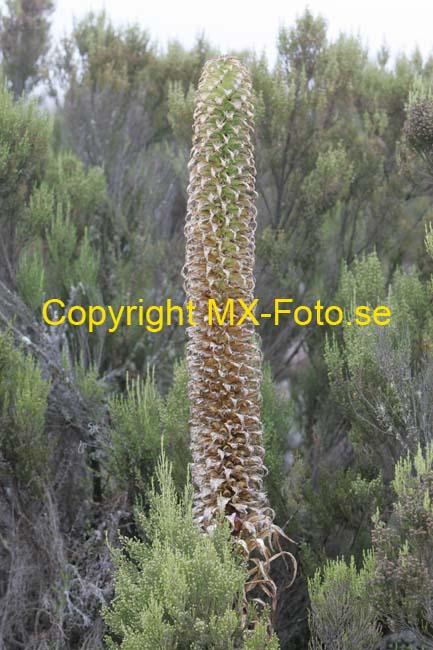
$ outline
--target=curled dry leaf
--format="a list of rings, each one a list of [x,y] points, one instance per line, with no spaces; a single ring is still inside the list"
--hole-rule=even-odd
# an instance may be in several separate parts
[[[296,563],[292,555],[281,550],[279,538],[287,536],[273,523],[274,513],[270,508],[263,488],[263,478],[266,474],[260,414],[262,357],[254,325],[248,318],[240,324],[208,322],[208,301],[212,298],[222,314],[229,298],[234,300],[234,323],[245,314],[238,300],[249,306],[253,302],[255,283],[253,276],[256,220],[255,166],[253,152],[253,111],[251,84],[248,72],[235,58],[222,57],[205,64],[198,89],[194,119],[193,144],[189,166],[190,176],[186,225],[186,261],[183,272],[187,297],[195,307],[194,319],[197,324],[188,328],[187,358],[189,374],[190,421],[193,464],[192,479],[195,490],[194,511],[196,519],[205,531],[212,531],[223,512],[242,553],[253,562],[247,592],[257,586],[276,604],[276,589],[269,572],[273,549],[278,548],[277,558],[283,554],[291,560],[292,576],[296,570]]]

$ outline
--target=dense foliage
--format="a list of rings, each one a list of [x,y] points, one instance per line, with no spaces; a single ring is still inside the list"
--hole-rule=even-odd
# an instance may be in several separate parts
[[[247,650],[278,650],[277,637],[268,638],[266,623],[260,619],[251,632],[247,628],[258,615],[253,604],[243,613],[243,590],[248,574],[245,564],[235,555],[227,523],[220,524],[212,537],[204,536],[194,521],[192,492],[188,482],[181,500],[177,495],[168,463],[163,457],[156,470],[156,478],[159,484],[159,492],[153,487],[149,497],[149,514],[146,518],[141,511],[137,513],[137,519],[144,531],[145,543],[129,538],[122,538],[122,550],[114,550],[114,561],[117,568],[116,594],[111,611],[106,611],[105,616],[111,630],[122,638],[120,648],[134,650],[204,649],[233,650],[238,647]],[[115,648],[118,644],[110,643],[108,647]]]
[[[78,22],[56,50],[50,47],[51,2],[43,0],[9,1],[0,21],[1,75],[0,108],[0,646],[13,650],[97,650],[104,648],[278,648],[282,650],[433,648],[432,516],[433,336],[433,218],[433,59],[423,60],[418,52],[391,60],[385,49],[374,59],[356,38],[343,35],[331,41],[324,20],[307,12],[292,26],[280,29],[276,65],[250,50],[236,54],[250,71],[256,124],[255,155],[257,170],[256,294],[262,312],[273,312],[274,298],[294,298],[294,305],[341,305],[345,315],[342,326],[296,325],[289,316],[276,328],[270,319],[260,326],[265,370],[261,388],[267,495],[279,526],[298,543],[285,549],[295,553],[299,568],[295,584],[286,590],[289,571],[283,560],[272,564],[273,580],[279,586],[274,636],[270,637],[260,603],[245,610],[241,602],[248,571],[236,555],[224,525],[213,538],[204,536],[192,523],[188,465],[191,459],[184,328],[174,324],[152,333],[134,321],[110,333],[107,327],[49,326],[42,320],[42,302],[58,297],[68,310],[72,305],[154,305],[183,302],[184,223],[195,92],[204,63],[216,53],[203,38],[189,51],[174,41],[161,51],[139,26],[117,28],[106,15],[90,15]],[[390,307],[392,317],[388,326],[348,327],[357,305]]]

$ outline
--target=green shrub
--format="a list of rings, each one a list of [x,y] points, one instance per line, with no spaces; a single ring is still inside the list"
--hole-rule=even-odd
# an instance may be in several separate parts
[[[191,461],[191,454],[189,444],[190,435],[189,430],[189,404],[187,386],[188,379],[185,361],[183,360],[174,365],[173,374],[173,383],[161,405],[160,417],[166,453],[172,464],[173,480],[178,490],[182,491],[186,482],[188,470],[188,466]]]
[[[72,209],[72,216],[76,225],[89,225],[94,219],[95,213],[106,202],[106,183],[103,170],[98,167],[90,167],[87,171],[82,161],[70,152],[65,152],[57,156],[52,155],[49,160],[46,172],[46,178],[55,195],[57,202],[61,204],[64,210],[69,205]]]
[[[377,507],[383,507],[385,492],[382,477],[363,477],[359,468],[347,467],[349,468],[322,468],[317,477],[317,486],[313,487],[311,481],[306,480],[302,486],[302,502],[297,505],[298,513],[298,529],[293,528],[308,544],[307,555],[302,552],[302,561],[304,573],[310,575],[322,564],[327,552],[335,554],[335,543],[324,548],[323,539],[330,540],[337,538],[339,552],[353,555],[357,562],[362,560],[363,549],[371,547],[371,518]]]
[[[81,284],[90,301],[99,301],[100,295],[98,284],[98,276],[100,264],[100,253],[94,250],[89,233],[89,227],[94,220],[95,213],[102,205],[106,198],[105,180],[102,171],[98,168],[92,168],[85,172],[83,163],[70,153],[57,156],[51,155],[49,163],[46,167],[44,182],[33,191],[26,208],[20,230],[21,238],[25,241],[31,241],[40,236],[45,237],[47,250],[46,259],[49,282],[48,288],[53,295],[67,299],[70,294],[71,287]]]
[[[385,477],[391,480],[394,462],[409,450],[414,453],[420,441],[424,443],[430,437],[432,424],[431,351],[432,311],[428,285],[422,283],[415,272],[397,270],[387,296],[384,288],[383,271],[374,253],[355,263],[353,271],[343,270],[338,296],[350,320],[354,305],[367,305],[373,308],[378,304],[389,305],[391,312],[391,322],[386,326],[379,326],[372,323],[364,327],[347,325],[326,344],[325,353],[332,396],[348,419],[351,425],[350,438],[361,458],[382,469]]]
[[[375,252],[371,254],[356,259],[350,269],[345,262],[342,266],[337,294],[335,300],[335,304],[341,305],[348,310],[352,309],[354,305],[375,305],[381,303],[384,299],[386,294],[385,279],[384,271],[382,265]]]
[[[179,493],[184,490],[191,456],[189,445],[189,407],[186,364],[183,360],[174,364],[172,385],[165,396],[160,395],[152,373],[148,372],[147,378],[127,382],[126,396],[114,396],[108,401],[112,425],[110,432],[110,447],[107,460],[110,473],[133,495],[143,492],[153,471],[162,440],[166,454],[172,465],[173,480]],[[288,445],[288,436],[292,415],[292,404],[279,394],[272,379],[270,369],[266,368],[262,388],[262,409],[264,425],[264,443],[267,461],[271,470],[266,480],[269,487],[271,505],[282,516],[287,514],[286,499],[286,474],[284,468],[284,455]],[[79,364],[75,370],[77,382],[84,396],[95,385],[94,369],[85,373]]]
[[[14,348],[12,337],[9,333],[2,333],[0,337],[0,452],[11,471],[18,480],[26,483],[32,478],[37,480],[46,475],[51,446],[44,430],[45,415],[50,387],[49,382],[43,379],[38,365],[30,355],[24,355],[21,350]]]
[[[391,517],[387,523],[380,520],[378,514],[374,517],[373,544],[375,559],[375,567],[372,579],[372,585],[376,607],[380,617],[392,631],[411,630],[420,642],[432,648],[433,636],[433,444],[429,443],[423,452],[420,446],[414,458],[408,456],[398,461],[395,468],[395,477],[392,484],[396,497]]]
[[[27,205],[19,228],[22,239],[32,239],[36,237],[44,235],[46,230],[49,226],[55,211],[55,199],[53,191],[46,182],[42,182],[39,186],[35,187],[30,197]]]
[[[78,258],[75,260],[73,278],[75,284],[81,283],[88,298],[90,304],[98,304],[98,297],[100,293],[98,285],[98,277],[100,262],[100,256],[92,248],[89,238],[88,230],[86,227],[80,245]]]
[[[74,369],[75,383],[81,394],[91,407],[97,408],[103,401],[105,392],[103,384],[98,381],[99,372],[95,364],[91,365],[87,370],[82,362],[76,365]]]
[[[35,183],[41,179],[47,157],[50,128],[49,120],[40,114],[34,102],[14,102],[12,96],[1,82],[0,87],[0,195],[2,202],[2,218],[11,219],[16,210],[23,206]]]
[[[52,218],[50,228],[47,232],[48,261],[50,282],[50,288],[53,294],[57,297],[67,298],[69,294],[71,286],[74,282],[74,271],[73,266],[77,243],[77,229],[71,218],[71,210],[69,205],[64,210],[60,204],[57,204],[56,211]]]
[[[107,460],[109,469],[120,485],[127,489],[131,499],[139,493],[144,493],[154,469],[161,447],[161,437],[160,414],[162,404],[160,395],[154,379],[154,374],[149,371],[146,378],[127,379],[126,395],[113,396],[109,401],[109,411],[112,425],[109,432],[110,440],[110,446]]]
[[[404,127],[404,135],[407,145],[415,152],[419,154],[426,159],[429,164],[433,165],[433,91],[431,87],[419,80],[409,96],[409,100],[406,106],[406,121]]]
[[[204,535],[193,522],[191,486],[187,485],[182,499],[178,498],[168,462],[163,457],[157,467],[156,476],[160,492],[153,487],[150,494],[150,511],[147,517],[139,510],[135,514],[145,536],[145,543],[136,539],[121,538],[121,549],[112,549],[116,572],[116,592],[110,609],[105,610],[104,617],[112,634],[121,638],[119,642],[107,639],[108,647],[129,650],[231,650],[239,648],[246,650],[278,650],[278,642],[275,636],[269,639],[265,624],[252,605],[248,607],[246,623],[242,623],[243,591],[248,572],[245,565],[235,552],[227,525],[218,526],[213,536]],[[252,631],[247,629],[258,615],[258,623]]]
[[[26,246],[20,253],[16,275],[16,283],[18,291],[21,297],[31,310],[34,312],[42,306],[45,283],[45,273],[41,242],[37,239],[33,244]]]
[[[348,565],[344,559],[329,562],[309,580],[308,585],[311,604],[311,609],[309,615],[309,623],[311,635],[309,650],[376,650],[381,638],[380,629],[376,620],[375,611],[370,599],[368,589],[369,579],[373,570],[373,558],[372,554],[366,554],[363,567],[358,573],[353,557]]]
[[[17,244],[17,233],[25,214],[27,201],[34,188],[42,179],[48,150],[48,143],[51,129],[49,120],[39,112],[34,102],[14,101],[12,96],[6,89],[4,81],[0,79],[0,226],[2,234],[2,245],[0,251],[0,262],[3,273],[7,271],[9,278],[13,279],[18,255]]]

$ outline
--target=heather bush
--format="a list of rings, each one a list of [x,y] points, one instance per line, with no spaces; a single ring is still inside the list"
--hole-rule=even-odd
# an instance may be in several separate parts
[[[182,492],[187,479],[188,466],[191,461],[191,454],[189,446],[189,405],[187,387],[187,373],[185,361],[181,360],[174,365],[172,384],[160,405],[161,428],[168,458],[172,464],[172,477],[178,491]]]
[[[420,447],[413,458],[408,455],[397,462],[392,487],[396,496],[391,515],[388,521],[384,521],[377,512],[374,518],[374,526],[372,534],[375,561],[371,579],[372,594],[378,616],[392,632],[411,631],[421,646],[425,648],[433,648],[433,444],[429,443],[425,449]]]
[[[23,300],[32,311],[40,310],[43,300],[45,284],[45,273],[41,242],[40,240],[36,240],[24,248],[21,252],[16,273],[16,282],[18,291]]]
[[[310,649],[340,648],[344,650],[354,648],[376,648],[381,637],[379,621],[386,631],[394,633],[394,638],[410,638],[417,648],[427,649],[433,647],[433,509],[433,446],[430,442],[424,450],[420,445],[414,457],[408,455],[397,462],[392,487],[395,497],[390,516],[386,519],[379,516],[379,509],[373,517],[372,551],[365,554],[362,568],[357,571],[352,557],[349,565],[342,560],[330,561],[309,580],[309,592],[311,603],[309,618],[311,635]]]
[[[30,354],[26,355],[21,349],[15,348],[11,334],[7,332],[0,334],[0,453],[9,473],[24,485],[32,479],[38,483],[49,471],[49,461],[52,445],[44,429],[45,417],[50,383],[43,379],[38,365]]]
[[[109,432],[110,445],[107,451],[107,465],[111,474],[116,477],[117,481],[128,493],[131,499],[146,490],[157,460],[161,446],[160,412],[161,406],[161,397],[155,382],[153,373],[149,372],[145,378],[127,379],[126,394],[114,395],[109,401],[109,410],[112,425]]]
[[[309,617],[309,623],[311,635],[309,650],[376,650],[381,638],[380,628],[376,620],[376,612],[369,595],[368,584],[373,568],[373,557],[370,553],[364,557],[364,564],[361,570],[357,570],[353,557],[348,564],[344,559],[329,562],[310,579],[308,583],[311,606]]]
[[[371,324],[365,327],[344,326],[342,334],[329,338],[325,348],[325,356],[332,395],[350,422],[349,438],[363,461],[381,469],[388,480],[392,477],[394,464],[402,454],[415,451],[419,442],[425,443],[431,438],[432,416],[432,381],[430,344],[432,331],[432,312],[429,286],[422,282],[415,271],[396,270],[388,292],[386,292],[382,267],[374,253],[356,262],[353,270],[343,269],[338,296],[346,310],[347,320],[353,319],[354,305],[366,305],[373,309],[377,305],[388,305],[391,311],[391,322],[385,326]]]
[[[420,155],[426,162],[430,171],[433,172],[433,92],[431,88],[419,78],[410,94],[406,109],[406,120],[403,131],[405,140],[410,149]]]
[[[15,103],[2,81],[0,85],[0,194],[1,208],[0,223],[3,243],[0,252],[0,279],[13,281],[18,250],[17,243],[17,225],[23,217],[26,207],[26,203],[34,188],[42,179],[47,158],[50,132],[50,124],[48,118],[39,111],[34,103],[21,101]]]
[[[125,650],[239,650],[278,650],[278,642],[275,636],[269,637],[267,627],[252,604],[244,611],[244,585],[248,575],[244,562],[236,555],[227,524],[221,523],[212,535],[204,535],[193,521],[191,486],[187,484],[182,498],[178,497],[167,460],[163,456],[156,468],[157,486],[153,486],[149,496],[150,509],[148,516],[136,509],[136,518],[144,536],[144,541],[134,538],[121,538],[121,548],[111,550],[116,570],[116,589],[111,608],[105,610],[104,616],[112,636],[107,642],[109,648],[121,648]],[[257,624],[250,630],[253,620]]]
[[[113,394],[108,401],[111,426],[104,448],[105,463],[109,473],[132,497],[144,493],[149,483],[162,443],[172,466],[172,477],[179,494],[183,491],[187,478],[188,466],[191,461],[191,453],[189,447],[189,405],[187,389],[187,375],[185,362],[181,360],[174,365],[172,383],[166,394],[162,394],[156,384],[154,371],[148,371],[145,378],[127,379],[126,394]],[[265,481],[269,487],[271,505],[281,517],[287,515],[287,471],[285,467],[284,455],[288,448],[292,411],[291,402],[279,392],[271,376],[270,369],[266,367],[262,389],[262,409],[264,424],[264,445],[271,470]],[[94,365],[86,371],[82,363],[75,367],[75,380],[84,396],[88,396],[91,403],[101,400],[103,389],[97,381],[97,371]]]

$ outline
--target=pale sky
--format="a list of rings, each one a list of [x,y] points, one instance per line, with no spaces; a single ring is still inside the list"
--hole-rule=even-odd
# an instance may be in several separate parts
[[[151,38],[163,46],[171,39],[177,39],[187,47],[193,44],[197,35],[203,31],[210,42],[224,52],[230,49],[254,48],[257,52],[266,51],[270,60],[274,60],[276,39],[280,25],[292,25],[296,17],[303,13],[307,5],[314,15],[320,14],[327,20],[330,36],[334,37],[343,32],[361,36],[361,40],[374,54],[383,43],[389,47],[393,57],[401,51],[411,54],[417,44],[425,57],[433,51],[433,0],[399,0],[359,0],[355,3],[348,0],[225,0],[107,0],[55,0],[54,33],[57,37],[70,30],[73,18],[81,17],[88,11],[105,9],[115,24],[125,25],[137,22],[150,33]]]

